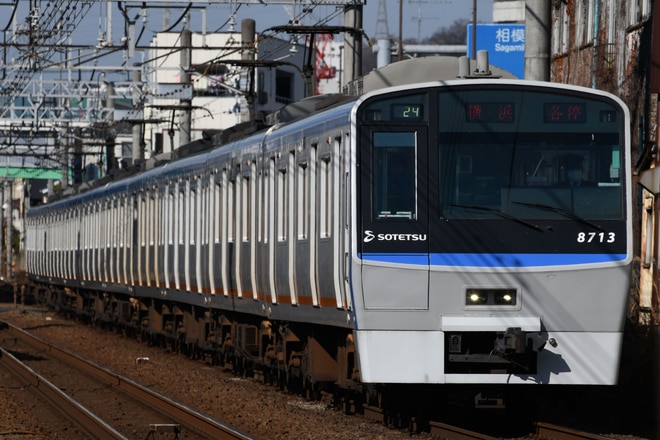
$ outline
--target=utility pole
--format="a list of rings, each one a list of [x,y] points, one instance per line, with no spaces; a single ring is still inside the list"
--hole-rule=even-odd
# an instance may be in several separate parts
[[[525,38],[524,69],[524,78],[530,80],[549,81],[550,75],[550,43],[551,15],[551,5],[549,0],[526,0],[525,23],[526,34]]]
[[[69,133],[69,124],[65,122],[63,133],[64,133],[63,140],[59,142],[60,151],[61,173],[60,182],[61,180],[61,191],[64,191],[68,188],[69,182],[68,176],[69,172],[69,159],[68,150],[70,138]]]
[[[476,41],[477,43],[477,31],[476,33],[477,25],[477,0],[473,0],[473,5],[472,28],[472,46],[471,51],[472,59],[475,60],[477,59],[477,49],[476,51],[477,46]]]
[[[403,36],[402,38],[403,26],[402,22],[403,20],[403,0],[399,0],[399,17],[398,36],[398,40],[397,57],[398,61],[402,61],[403,57]]]
[[[181,33],[180,74],[180,83],[183,88],[187,88],[192,87],[190,71],[191,67],[192,33],[189,29],[184,29]],[[188,94],[186,93],[184,98],[180,101],[182,107],[179,125],[179,147],[190,143],[191,139],[191,123],[192,101],[192,93]]]
[[[344,33],[345,77],[345,82],[351,82],[362,76],[361,67],[362,55],[361,32],[363,25],[363,6],[358,4],[346,5],[344,9],[344,25],[355,30]]]
[[[132,127],[132,161],[134,166],[141,163],[143,159],[142,144],[142,122],[138,121],[134,121]],[[138,106],[142,106],[142,111],[144,111],[143,103],[136,90],[133,101],[136,111]],[[136,86],[141,83],[141,72],[137,70],[133,72],[133,81]]]
[[[7,280],[12,279],[12,265],[13,257],[12,259],[13,221],[13,183],[10,179],[5,182],[8,188],[8,199],[7,204],[8,208],[7,223],[7,276],[6,278]]]
[[[255,61],[255,38],[256,22],[252,19],[245,19],[241,21],[241,57],[243,61]],[[245,96],[248,108],[248,120],[252,121],[255,116],[255,88],[254,84],[255,80],[255,67],[253,65],[249,67],[249,81],[248,79],[249,89]]]

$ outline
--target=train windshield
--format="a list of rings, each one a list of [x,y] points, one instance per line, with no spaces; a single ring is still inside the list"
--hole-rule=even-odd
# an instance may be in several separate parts
[[[478,90],[462,89],[440,93],[438,99],[438,150],[441,217],[447,219],[561,219],[620,220],[624,216],[622,150],[622,122],[624,118],[613,104],[576,94],[543,93],[536,91],[491,88]]]

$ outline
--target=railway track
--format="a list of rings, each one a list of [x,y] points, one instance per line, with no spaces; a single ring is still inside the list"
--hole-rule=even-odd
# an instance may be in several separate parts
[[[56,386],[30,368],[4,349],[0,347],[0,366],[6,369],[24,385],[28,386],[31,390],[57,408],[72,422],[79,426],[86,432],[94,435],[101,440],[109,439],[110,440],[126,438],[112,427],[62,391]]]
[[[532,435],[539,439],[546,440],[611,440],[613,438],[581,431],[553,424],[541,422],[534,423],[535,431]],[[431,421],[429,424],[430,430],[430,434],[441,439],[462,440],[500,440],[501,438],[464,428],[444,423]],[[371,420],[383,421],[383,413],[381,409],[370,406],[364,406],[364,416]],[[528,436],[525,438],[532,438]]]
[[[536,435],[540,438],[551,440],[578,440],[582,439],[591,440],[611,440],[611,437],[608,437],[576,430],[548,423],[537,422],[535,425],[536,429]]]
[[[481,431],[480,427],[464,424],[459,427],[437,422],[430,422],[420,426],[416,420],[409,421],[404,417],[397,417],[397,413],[389,417],[386,421],[382,411],[377,408],[360,406],[364,411],[365,417],[378,421],[382,425],[384,424],[395,431],[403,429],[416,433],[418,428],[422,436],[430,435],[433,439],[481,439],[488,440],[496,438],[503,438],[501,432],[497,429],[485,429],[489,434],[475,431]],[[81,341],[90,340],[96,340],[97,335],[88,334],[82,329],[73,330],[73,326],[54,321],[43,326],[43,317],[36,322],[32,318],[27,326],[23,323],[21,328],[31,328],[40,333],[40,337],[50,340],[46,345],[50,346],[52,344],[62,347],[69,347],[77,352],[82,346]],[[150,356],[151,360],[140,366],[135,365],[136,377],[138,381],[143,382],[147,377],[151,377],[161,371],[188,371],[186,367],[163,362],[154,352],[144,352],[140,349],[125,353],[113,350],[110,351],[116,359],[124,359],[118,363],[120,369],[115,371],[122,371],[122,374],[132,374],[134,360],[143,358],[139,356]],[[537,439],[550,440],[555,439],[559,440],[568,439],[609,439],[610,437],[577,431],[545,423],[537,423],[534,427],[528,422],[523,430],[515,428],[516,435],[505,435],[504,438],[523,438],[527,440]],[[85,355],[107,365],[117,365],[108,359],[106,345],[93,343],[94,351],[90,351],[88,347],[82,350]],[[188,399],[187,404],[200,408],[205,412],[223,420],[224,410],[219,414],[208,408],[203,404],[198,407],[197,404],[206,401],[195,393],[196,397],[193,401]],[[242,394],[238,397],[229,393],[225,390],[220,390],[217,394],[223,398],[221,405],[229,408],[232,401],[236,402],[245,396]],[[173,394],[167,387],[159,389],[164,393],[175,396],[186,394],[178,385]],[[201,375],[196,382],[184,382],[186,388],[194,388],[201,378],[203,383],[210,383],[208,378],[204,379]],[[153,429],[173,429],[172,423],[153,424]],[[13,333],[6,332],[10,335],[5,338],[4,331],[0,330],[0,345],[5,344],[4,339],[14,339]],[[265,434],[257,429],[254,433],[258,438],[268,438],[270,434]],[[361,438],[390,438],[382,435],[361,436]],[[52,340],[51,337],[60,333],[60,329],[67,329],[63,332],[64,338],[60,335]],[[146,435],[132,435],[131,438],[144,438]],[[249,427],[243,427],[248,432],[252,432],[252,422]],[[353,412],[358,409],[351,406],[347,411]],[[620,439],[623,437],[613,434],[612,439]],[[177,383],[176,379],[171,379],[166,383]],[[110,344],[124,344],[122,340]],[[268,427],[268,433],[277,431]],[[239,410],[244,411],[246,407],[240,406]],[[42,347],[39,352],[43,353],[45,351]],[[157,369],[150,366],[160,365]],[[323,428],[320,429],[314,433],[322,432]],[[325,400],[329,401],[330,397],[326,396]],[[319,438],[315,434],[314,436],[308,438]],[[289,433],[292,425],[288,425]],[[642,438],[631,436],[627,438]],[[348,434],[345,438],[352,438]],[[220,380],[219,385],[225,382]],[[151,418],[147,421],[156,421]],[[126,368],[127,359],[129,367]],[[70,344],[71,341],[79,341]],[[472,420],[468,418],[466,423]],[[171,438],[171,435],[163,438]],[[507,429],[512,427],[508,424]],[[491,424],[486,425],[492,428]],[[481,428],[485,425],[481,423]],[[352,401],[348,404],[353,405]]]
[[[226,440],[247,439],[251,437],[174,401],[135,382],[32,335],[8,323],[1,323],[0,340],[3,346],[0,362],[23,381],[29,384],[52,404],[57,406],[87,432],[100,439],[126,439],[129,432],[133,436],[141,431],[147,435],[159,432],[169,432],[177,434],[184,428],[202,438]]]

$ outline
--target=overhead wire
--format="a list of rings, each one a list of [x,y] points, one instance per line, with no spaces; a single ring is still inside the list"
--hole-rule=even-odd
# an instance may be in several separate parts
[[[10,15],[6,25],[2,32],[7,32],[12,23],[18,9],[18,4],[19,0],[15,0],[12,11]]]
[[[108,48],[101,51],[90,46],[89,52],[72,57],[62,50],[62,45],[52,44],[56,41],[63,41],[71,35],[75,27],[89,12],[92,2],[86,1],[57,1],[49,0],[40,12],[36,22],[40,29],[53,31],[47,34],[36,34],[36,38],[30,40],[26,50],[20,52],[12,71],[13,77],[0,88],[0,95],[18,96],[25,90],[25,86],[38,71],[62,64],[77,67],[93,62],[124,49],[120,48]],[[292,44],[292,38],[280,39],[281,33],[267,30],[257,35],[256,44],[269,37],[280,41],[258,56],[262,59],[268,59],[281,50]],[[291,23],[301,23],[304,19],[313,17],[318,5],[311,5],[300,9],[290,15]],[[118,1],[118,8],[124,17],[124,22],[138,22],[140,15],[136,14],[134,18],[129,16],[129,7],[126,2]],[[231,4],[229,17],[214,32],[220,31],[230,24],[243,5]],[[342,11],[335,7],[335,11],[319,19],[314,19],[315,25],[321,26],[335,19]],[[213,61],[225,60],[242,49],[220,49]],[[188,5],[175,22],[162,31],[169,32],[175,29],[191,10],[192,2]],[[161,54],[150,60],[139,63],[136,67],[147,63],[152,60],[172,55],[182,49],[174,46],[167,54]],[[146,31],[155,32],[143,21],[140,32],[135,42],[136,44]],[[51,56],[57,52],[63,55],[61,61],[53,61]],[[16,17],[19,0],[16,0],[12,12],[12,17]],[[236,68],[230,71],[230,76],[238,73],[244,68]],[[147,98],[142,94],[139,99],[143,101]],[[143,7],[147,8],[147,2],[143,2]],[[6,29],[11,26],[11,21],[7,24]],[[6,107],[6,101],[1,104]]]

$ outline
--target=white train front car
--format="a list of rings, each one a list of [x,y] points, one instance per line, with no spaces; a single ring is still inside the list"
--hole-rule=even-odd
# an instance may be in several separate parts
[[[352,110],[353,183],[351,281],[356,328],[355,332],[361,380],[367,383],[616,384],[632,261],[629,113],[624,104],[614,96],[594,90],[557,84],[500,80],[459,80],[375,92],[364,96]]]

